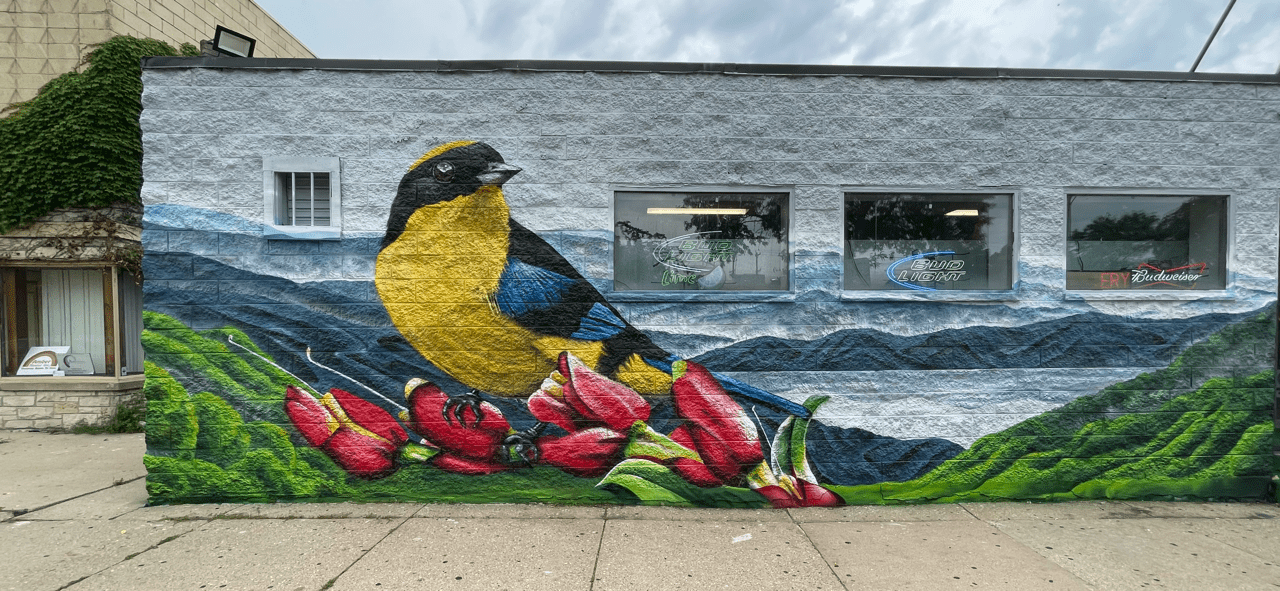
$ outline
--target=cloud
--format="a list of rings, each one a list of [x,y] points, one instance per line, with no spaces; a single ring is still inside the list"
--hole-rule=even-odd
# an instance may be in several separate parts
[[[1225,5],[1223,0],[811,0],[785,4],[764,0],[441,0],[383,0],[359,3],[333,0],[260,0],[260,4],[322,57],[393,59],[535,59],[770,63],[1187,70]],[[1201,70],[1273,72],[1280,57],[1280,3],[1276,0],[1239,0]]]

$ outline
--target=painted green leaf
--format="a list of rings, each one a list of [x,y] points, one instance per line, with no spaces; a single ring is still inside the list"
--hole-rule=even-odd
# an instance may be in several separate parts
[[[439,449],[411,442],[406,444],[400,449],[399,456],[402,461],[410,463],[421,463],[427,461],[439,453]]]
[[[614,484],[624,487],[639,498],[642,502],[656,504],[679,505],[690,505],[689,501],[670,491],[639,476],[628,474],[618,474],[609,479],[609,484]]]
[[[686,481],[665,466],[647,460],[629,459],[619,464],[597,484],[598,488],[621,488],[633,493],[642,503],[651,504],[714,507],[732,507],[757,508],[770,506],[768,501],[756,492],[746,488],[729,486],[710,488],[701,488]]]
[[[629,440],[624,452],[626,458],[648,458],[659,461],[667,461],[679,458],[686,458],[697,461],[702,461],[698,454],[654,430],[644,422],[638,421],[632,425],[629,434]]]
[[[596,486],[615,485],[625,488],[645,503],[690,505],[691,501],[674,491],[685,490],[692,486],[666,467],[648,460],[628,459],[615,466]]]
[[[773,456],[772,466],[776,474],[790,474],[812,482],[817,482],[816,476],[811,472],[807,458],[807,431],[810,419],[801,419],[793,416],[787,418],[780,426],[775,436],[771,451]],[[802,405],[813,415],[822,404],[829,400],[829,396],[811,396]]]

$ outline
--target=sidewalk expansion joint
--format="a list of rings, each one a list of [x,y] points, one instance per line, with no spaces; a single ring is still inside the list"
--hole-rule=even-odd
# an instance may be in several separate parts
[[[319,590],[324,591],[332,588],[335,583],[351,568],[366,556],[412,518],[418,512],[417,511],[403,518],[399,524],[392,528],[381,538],[366,549],[354,560],[349,564],[339,573],[333,577],[322,586]]]
[[[808,533],[801,522],[797,521],[795,516],[791,509],[783,509],[787,514],[791,521],[800,531],[805,539],[820,557],[838,583],[847,591],[849,591],[848,587],[842,579],[829,559],[828,560],[821,550]]]
[[[93,494],[128,484],[147,477],[143,475],[126,480],[124,479],[117,480],[112,485],[56,501],[31,509],[16,508],[12,509],[5,509],[4,512],[11,513],[11,517],[0,521],[8,521],[23,515],[39,511]]]
[[[57,588],[57,591],[62,591],[79,583],[89,578],[105,572],[137,557],[162,545],[175,540],[181,537],[199,529],[194,527],[192,530],[167,537],[144,549],[130,554],[115,563],[108,566],[93,573],[83,576]]]
[[[589,587],[589,591],[593,591],[595,583],[597,580],[596,576],[598,571],[603,545],[603,541],[606,533],[609,519],[609,511],[606,509],[603,514],[602,519],[600,537],[598,541],[597,551],[590,577]]]

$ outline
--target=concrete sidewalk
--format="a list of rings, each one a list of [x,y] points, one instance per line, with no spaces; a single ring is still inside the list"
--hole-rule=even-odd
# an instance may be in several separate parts
[[[143,506],[146,500],[141,459],[144,447],[141,435],[85,436],[0,431],[0,590],[44,591],[220,589],[320,590],[543,589],[973,589],[1276,589],[1280,582],[1280,512],[1275,505],[1130,502],[1012,503],[790,510],[715,510],[642,507],[567,507],[526,505],[315,504]]]

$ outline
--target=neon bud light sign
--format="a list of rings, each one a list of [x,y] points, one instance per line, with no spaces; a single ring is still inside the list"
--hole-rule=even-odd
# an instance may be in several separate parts
[[[934,251],[910,256],[894,262],[886,270],[886,274],[889,280],[896,284],[910,289],[922,291],[936,291],[935,288],[918,285],[923,282],[960,281],[966,273],[963,260],[939,260],[927,258],[943,255],[954,255],[955,251]]]

